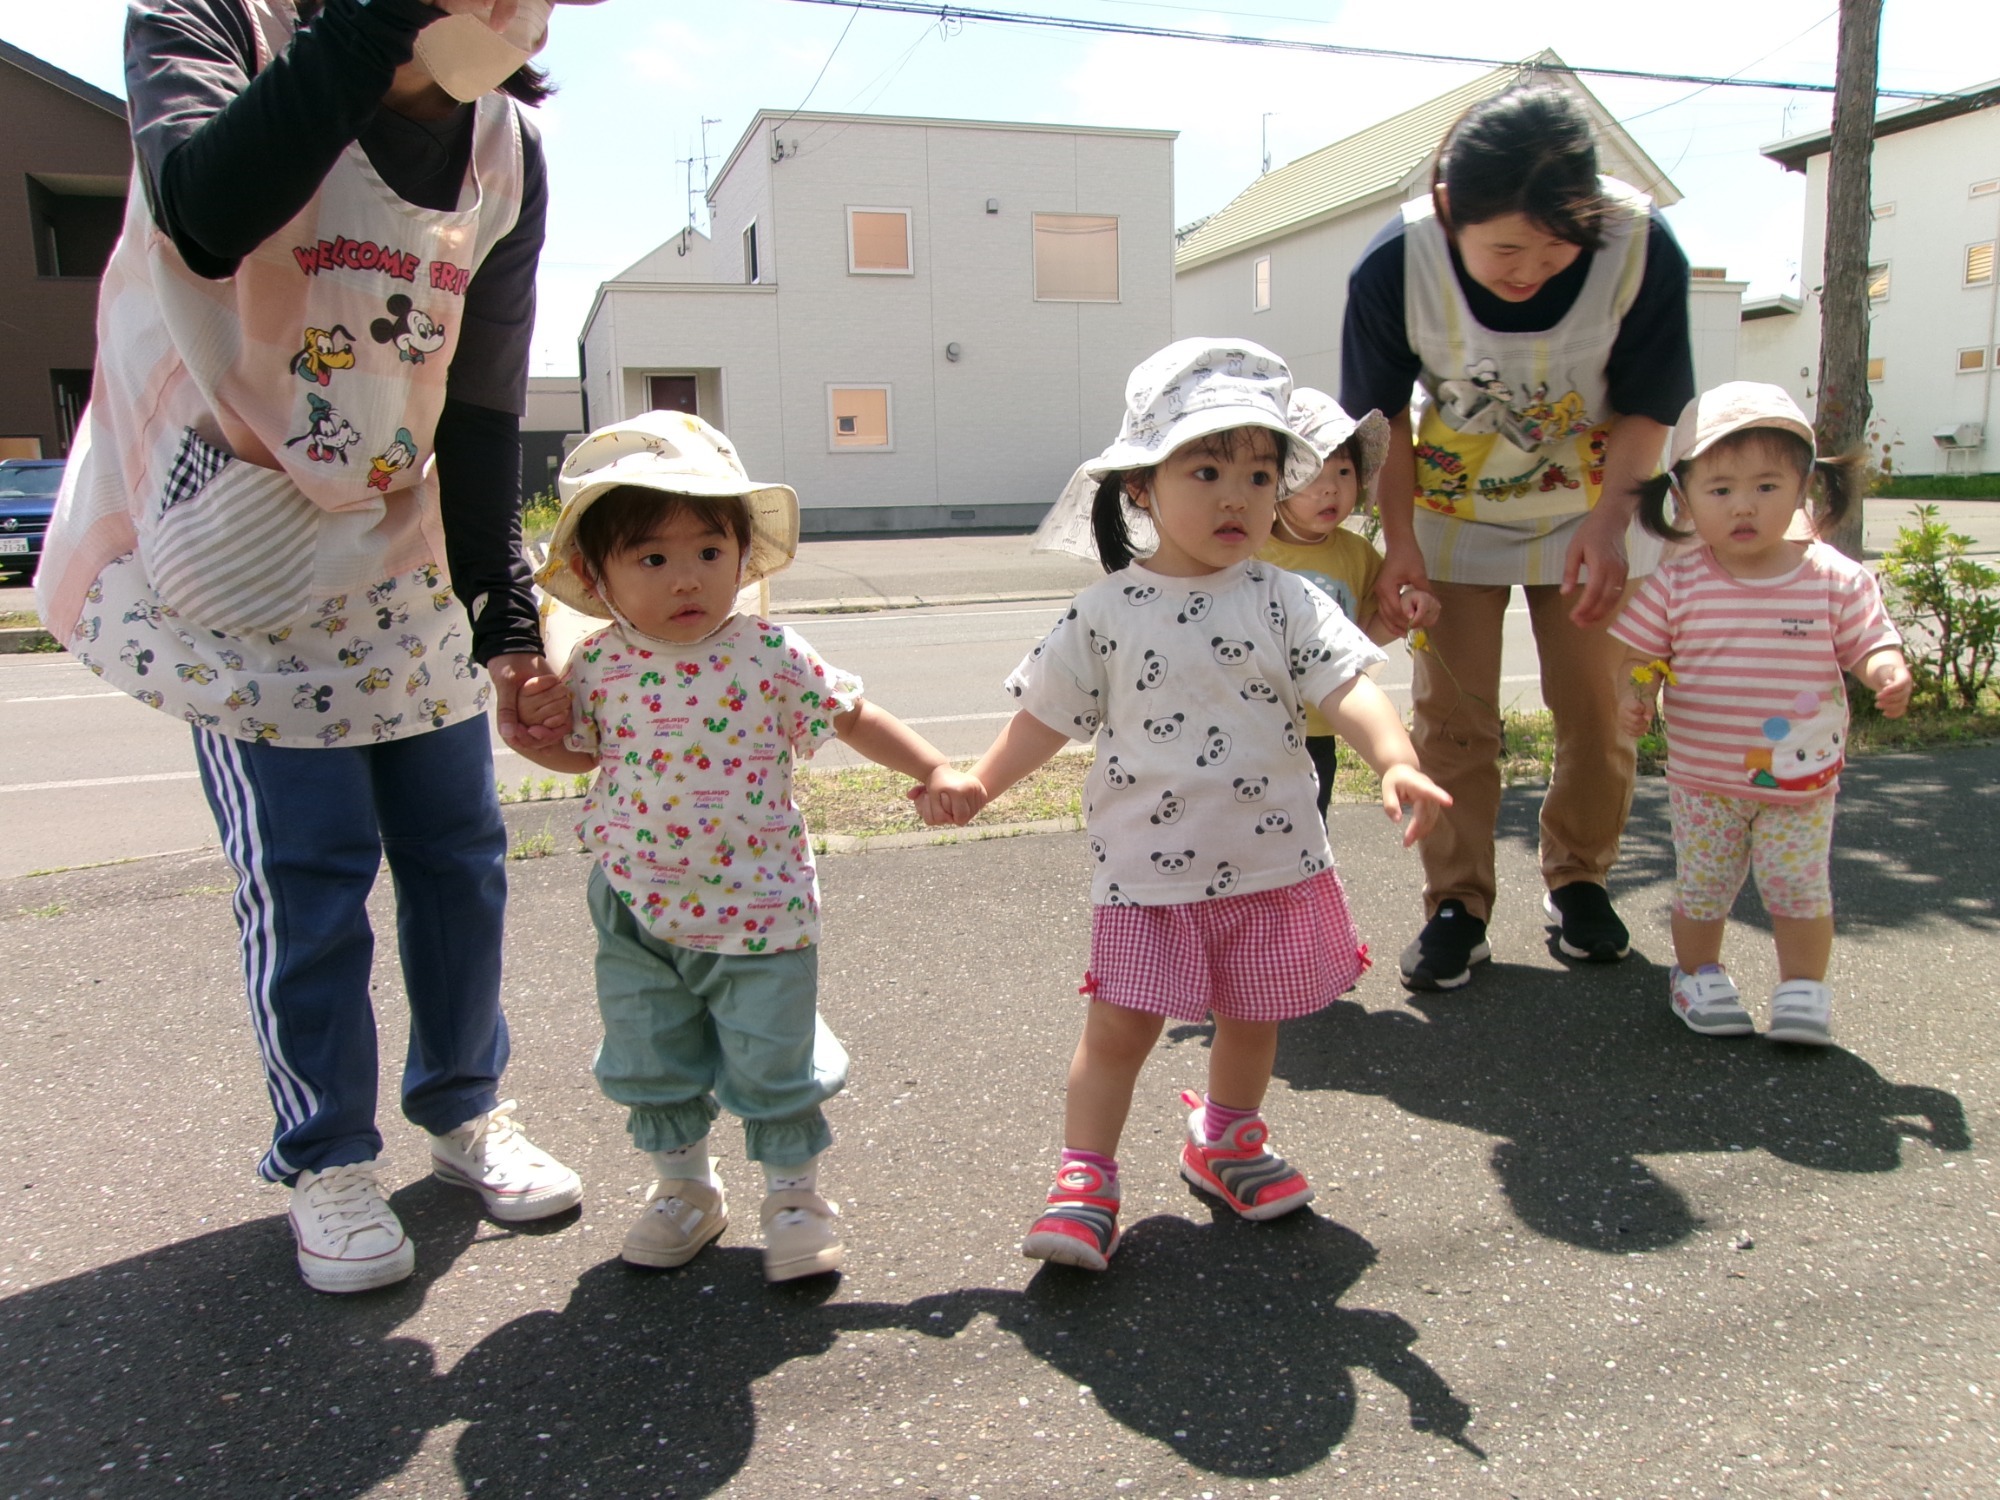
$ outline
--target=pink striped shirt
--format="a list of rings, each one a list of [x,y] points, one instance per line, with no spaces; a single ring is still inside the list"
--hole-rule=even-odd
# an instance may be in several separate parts
[[[1900,637],[1886,615],[1877,581],[1867,570],[1821,542],[1812,542],[1796,569],[1772,578],[1738,579],[1723,570],[1706,547],[1665,560],[1631,597],[1610,632],[1638,652],[1670,662],[1677,680],[1664,689],[1663,709],[1669,741],[1668,780],[1682,786],[1775,802],[1806,802],[1835,793],[1847,738],[1848,715],[1842,674],[1879,649],[1900,645]]]

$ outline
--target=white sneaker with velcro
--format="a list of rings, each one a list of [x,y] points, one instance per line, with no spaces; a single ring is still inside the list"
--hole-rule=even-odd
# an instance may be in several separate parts
[[[1742,1004],[1738,988],[1720,965],[1707,965],[1691,974],[1675,966],[1670,975],[1670,1003],[1675,1014],[1692,1030],[1703,1035],[1725,1037],[1748,1035],[1754,1031],[1754,1022]]]
[[[1772,1021],[1766,1035],[1772,1040],[1815,1046],[1831,1045],[1830,1025],[1831,991],[1823,981],[1799,978],[1782,981],[1774,990],[1771,1000]]]

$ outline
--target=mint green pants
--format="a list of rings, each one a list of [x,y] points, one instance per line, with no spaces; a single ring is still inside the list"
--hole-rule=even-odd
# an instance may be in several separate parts
[[[844,1086],[850,1059],[817,1013],[817,948],[753,955],[726,955],[676,947],[651,936],[619,899],[599,869],[591,870],[587,901],[598,936],[595,971],[604,1035],[593,1070],[605,1095],[629,1109],[628,1130],[640,1151],[674,1150],[704,1138],[720,1107],[744,1120],[748,1159],[781,1168],[802,1164],[830,1146],[832,1136],[820,1106]]]

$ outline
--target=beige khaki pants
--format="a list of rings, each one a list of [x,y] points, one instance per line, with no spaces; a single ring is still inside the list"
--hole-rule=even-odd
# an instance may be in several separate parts
[[[1456,584],[1433,580],[1429,585],[1443,605],[1439,622],[1428,630],[1429,651],[1413,651],[1414,742],[1423,769],[1455,799],[1422,846],[1427,919],[1444,899],[1459,898],[1473,916],[1489,920],[1496,889],[1495,838],[1501,790],[1501,655],[1503,624],[1512,586]],[[1555,742],[1553,773],[1540,812],[1540,866],[1550,890],[1582,879],[1603,885],[1614,862],[1633,794],[1636,746],[1618,727],[1619,669],[1625,649],[1602,625],[1582,630],[1568,618],[1574,602],[1553,585],[1522,586],[1537,644],[1543,699],[1553,715]]]

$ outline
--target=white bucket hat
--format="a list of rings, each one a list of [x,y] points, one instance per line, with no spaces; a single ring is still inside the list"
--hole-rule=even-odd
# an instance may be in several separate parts
[[[1668,439],[1664,466],[1670,471],[1681,463],[1694,459],[1731,434],[1753,428],[1771,428],[1798,436],[1812,449],[1817,444],[1815,431],[1789,393],[1774,384],[1739,381],[1715,386],[1688,403]]]
[[[1299,387],[1292,392],[1288,408],[1288,418],[1293,434],[1312,446],[1323,464],[1337,449],[1354,437],[1361,499],[1366,502],[1373,481],[1386,456],[1390,435],[1389,423],[1380,411],[1372,409],[1356,420],[1330,395],[1314,388]]]
[[[1144,360],[1129,376],[1119,438],[1102,453],[1078,467],[1032,538],[1031,551],[1061,551],[1091,561],[1099,560],[1090,518],[1098,485],[1109,474],[1154,466],[1187,443],[1237,427],[1260,426],[1293,437],[1286,413],[1292,389],[1290,370],[1276,354],[1250,341],[1199,337],[1177,341]],[[1293,441],[1279,486],[1280,497],[1313,482],[1322,457],[1309,443]],[[1137,555],[1148,555],[1158,545],[1151,519],[1125,498],[1125,524]]]
[[[799,536],[798,498],[790,487],[750,480],[727,437],[699,417],[671,411],[655,411],[594,431],[572,451],[559,470],[557,486],[564,505],[551,538],[547,559],[535,579],[546,592],[567,606],[600,619],[613,619],[610,610],[586,588],[570,567],[578,521],[596,499],[614,489],[629,486],[704,498],[743,497],[750,513],[751,541],[744,558],[742,583],[754,582],[788,567],[795,555]]]

